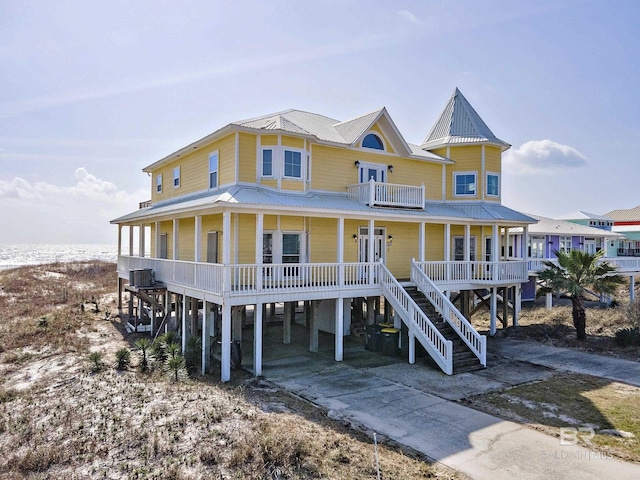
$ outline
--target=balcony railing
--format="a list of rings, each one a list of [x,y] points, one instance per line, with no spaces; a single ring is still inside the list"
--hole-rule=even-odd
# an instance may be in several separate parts
[[[606,261],[618,268],[616,273],[633,272],[640,273],[640,258],[626,257],[602,257],[601,260]],[[528,264],[528,270],[532,273],[536,273],[545,268],[544,262],[547,261],[551,262],[556,265],[558,264],[557,259],[541,259],[529,259]]]
[[[127,275],[130,270],[141,268],[151,268],[155,274],[155,280],[164,283],[187,287],[220,295],[234,296],[260,294],[287,293],[298,293],[302,291],[312,291],[354,289],[376,286],[378,264],[352,263],[264,264],[228,265],[128,256],[119,256],[117,270],[122,275]]]
[[[414,186],[377,182],[372,179],[368,182],[359,184],[351,185],[347,187],[349,198],[363,204],[370,206],[403,207],[406,208],[424,208],[425,189],[424,184],[418,187]]]
[[[419,269],[437,285],[474,284],[480,284],[490,286],[520,283],[528,281],[527,261],[506,261],[498,262],[476,261],[426,261],[424,262],[415,262],[415,266]]]

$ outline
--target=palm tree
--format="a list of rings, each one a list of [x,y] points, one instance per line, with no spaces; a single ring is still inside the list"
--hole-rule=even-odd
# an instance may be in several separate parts
[[[622,277],[614,273],[617,267],[601,259],[605,251],[600,251],[594,254],[589,253],[578,250],[572,250],[568,253],[557,250],[553,252],[557,257],[557,266],[554,262],[548,261],[543,262],[546,268],[539,272],[539,279],[546,281],[546,285],[538,291],[538,296],[553,292],[557,294],[564,294],[570,298],[573,307],[572,311],[573,323],[576,330],[578,340],[586,340],[586,314],[584,305],[585,295],[591,290],[597,294],[611,294],[615,292],[617,286],[625,281]]]

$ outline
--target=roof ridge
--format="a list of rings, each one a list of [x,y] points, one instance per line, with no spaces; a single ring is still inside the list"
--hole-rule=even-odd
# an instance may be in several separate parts
[[[384,106],[380,108],[353,118],[336,123],[331,126],[335,127],[348,123],[353,122],[373,114],[378,114],[382,112],[382,111],[387,109]]]

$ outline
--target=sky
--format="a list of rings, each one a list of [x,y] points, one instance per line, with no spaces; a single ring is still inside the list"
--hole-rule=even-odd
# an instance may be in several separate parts
[[[496,135],[513,146],[503,155],[502,204],[521,211],[555,218],[579,210],[599,214],[640,205],[640,38],[637,28],[640,1],[595,0],[371,1],[360,0],[268,1],[24,1],[0,0],[0,244],[57,243],[116,243],[117,228],[108,221],[137,209],[139,202],[150,198],[151,182],[141,168],[231,122],[295,107],[345,121],[385,106],[407,142],[421,144],[457,86]]]

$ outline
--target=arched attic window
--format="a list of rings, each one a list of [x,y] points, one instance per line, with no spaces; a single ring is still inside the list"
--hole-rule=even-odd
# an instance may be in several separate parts
[[[362,142],[362,147],[380,150],[384,150],[384,145],[381,139],[375,134],[371,133],[366,135]]]

